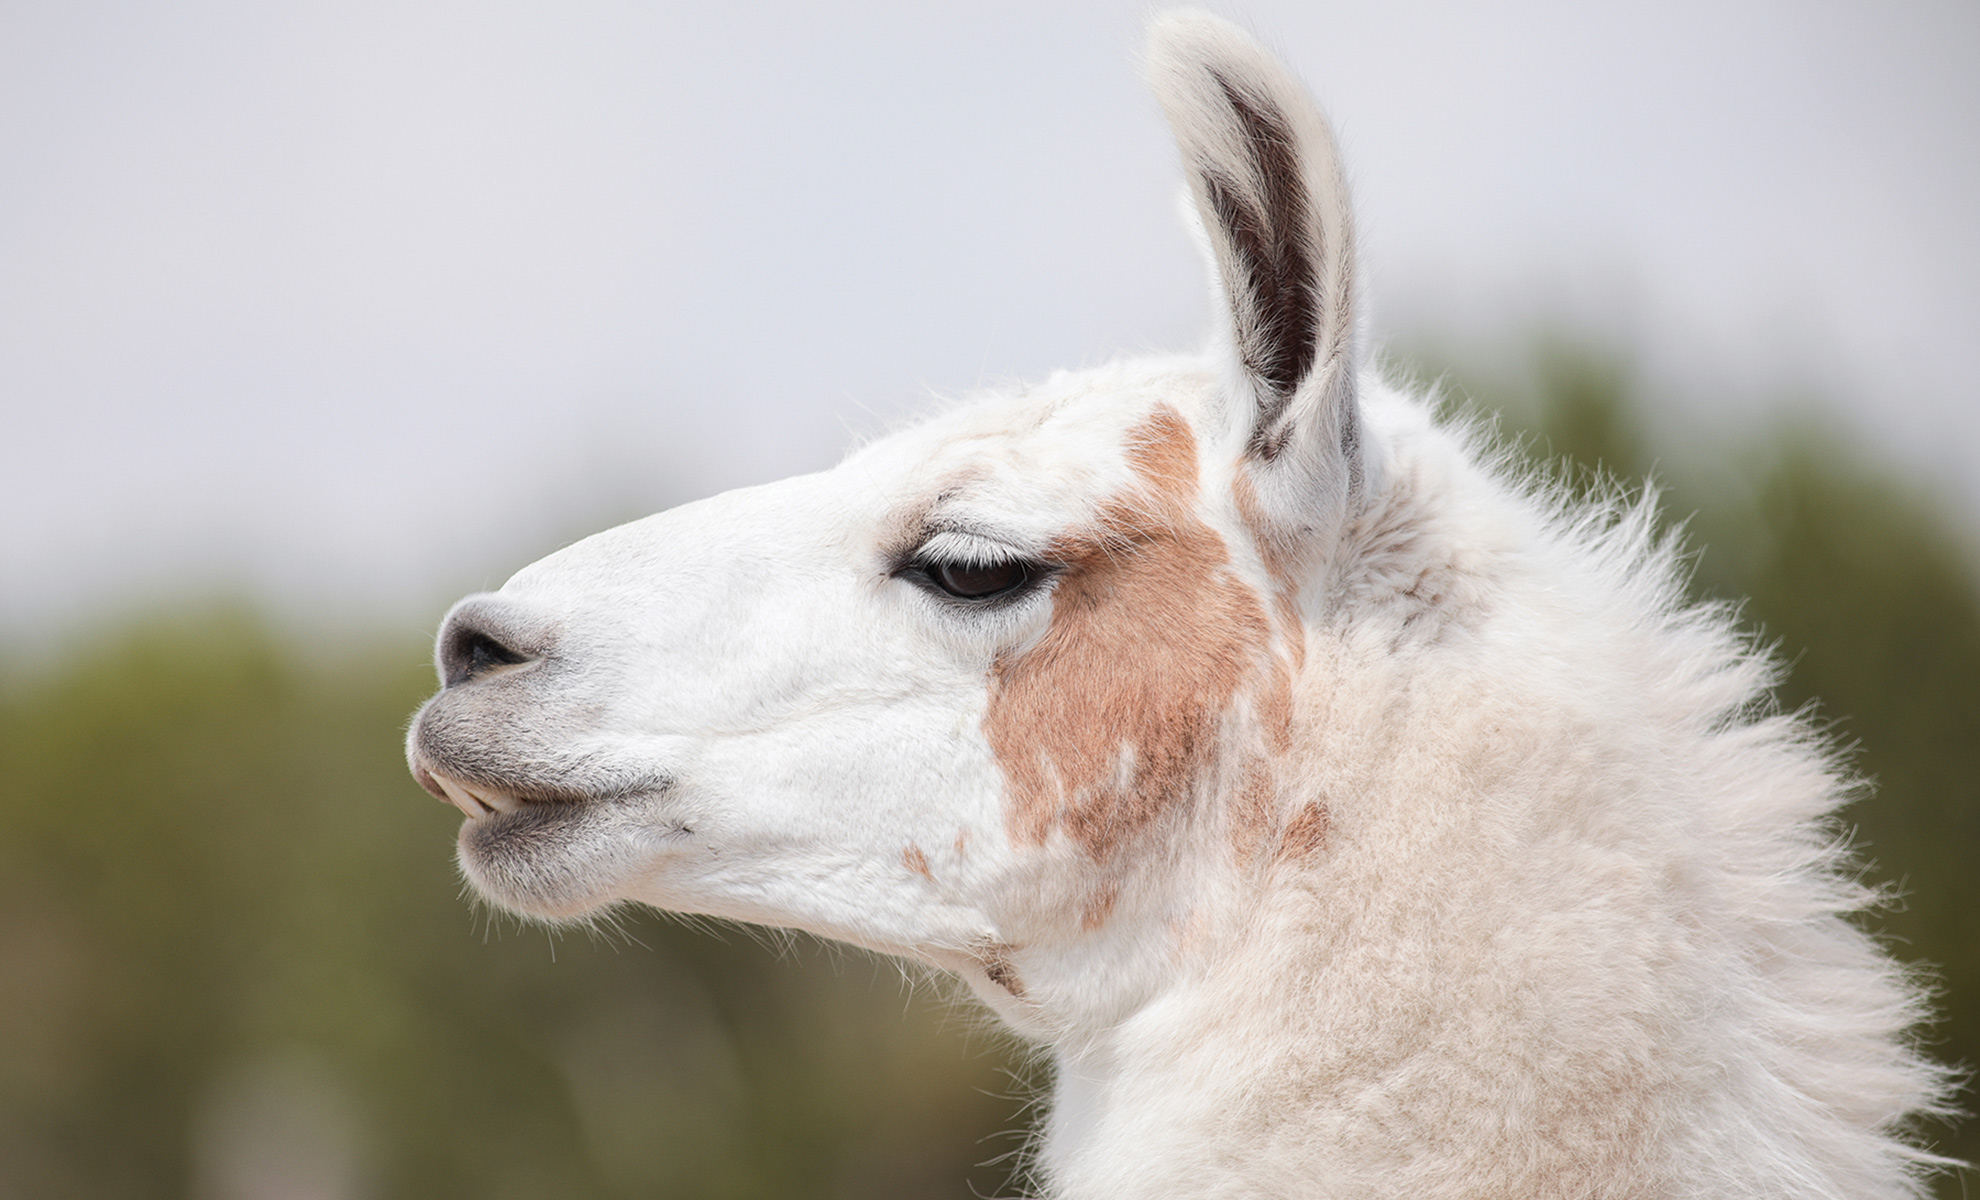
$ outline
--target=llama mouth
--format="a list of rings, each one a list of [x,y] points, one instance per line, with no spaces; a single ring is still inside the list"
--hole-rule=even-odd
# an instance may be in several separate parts
[[[482,821],[531,809],[584,808],[597,804],[652,796],[672,789],[672,778],[645,774],[633,780],[616,780],[594,791],[536,783],[510,783],[500,786],[483,781],[471,781],[415,761],[412,768],[415,779],[429,794],[456,807],[469,821]]]

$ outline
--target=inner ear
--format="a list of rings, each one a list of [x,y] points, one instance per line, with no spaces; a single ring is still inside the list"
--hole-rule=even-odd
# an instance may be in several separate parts
[[[1220,237],[1212,238],[1231,311],[1233,348],[1244,371],[1257,383],[1256,412],[1250,450],[1267,459],[1276,457],[1284,445],[1283,415],[1300,383],[1311,374],[1317,354],[1320,316],[1316,263],[1311,242],[1312,214],[1294,135],[1283,113],[1242,90],[1223,74],[1212,69],[1211,76],[1233,114],[1247,154],[1250,180],[1239,180],[1226,165],[1210,162],[1196,164],[1200,187]]]

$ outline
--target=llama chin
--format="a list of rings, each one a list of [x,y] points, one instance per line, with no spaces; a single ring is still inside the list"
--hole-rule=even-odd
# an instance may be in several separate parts
[[[1055,1094],[1032,1158],[1045,1197],[1912,1196],[1936,1161],[1903,1138],[1907,1120],[1944,1105],[1945,1075],[1909,1048],[1923,1000],[1893,961],[1847,918],[1868,899],[1825,824],[1852,784],[1805,722],[1766,708],[1777,667],[1717,609],[1686,607],[1677,548],[1656,536],[1652,500],[1577,502],[1509,474],[1483,438],[1361,368],[1352,210],[1329,124],[1293,76],[1233,25],[1188,12],[1154,22],[1146,72],[1173,130],[1212,271],[1218,326],[1203,355],[1125,360],[966,404],[862,448],[832,470],[717,496],[592,536],[455,606],[438,640],[442,688],[413,721],[407,753],[421,785],[464,811],[459,861],[477,891],[518,913],[559,920],[625,901],[809,931],[950,970],[1055,1061]]]

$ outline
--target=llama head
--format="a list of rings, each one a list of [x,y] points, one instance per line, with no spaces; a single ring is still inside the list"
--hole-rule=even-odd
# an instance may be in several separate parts
[[[437,650],[444,686],[413,721],[408,757],[421,784],[464,809],[459,860],[480,893],[517,912],[560,919],[621,901],[802,929],[955,968],[1003,1007],[1026,1004],[1030,948],[1108,954],[1187,923],[1177,890],[1215,859],[1245,869],[1298,835],[1300,816],[1278,810],[1274,768],[1289,739],[1291,677],[1303,652],[1301,606],[1320,603],[1335,542],[1364,474],[1356,420],[1351,234],[1345,192],[1326,121],[1290,75],[1229,24],[1187,15],[1154,26],[1148,73],[1175,132],[1213,267],[1220,333],[1211,359],[1112,365],[960,408],[867,446],[833,470],[718,496],[595,535],[524,569],[497,592],[466,598],[446,618]]]

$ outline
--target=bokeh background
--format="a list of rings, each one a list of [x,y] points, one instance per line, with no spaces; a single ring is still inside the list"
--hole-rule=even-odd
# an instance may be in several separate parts
[[[594,528],[712,491],[816,467],[940,395],[1199,338],[1208,319],[1201,269],[1179,221],[1173,151],[1133,68],[1143,5],[698,4],[0,0],[0,1194],[44,1197],[904,1197],[1002,1195],[1042,1073],[938,982],[804,940],[629,914],[614,928],[552,936],[473,909],[449,862],[454,817],[406,780],[397,751],[405,717],[432,685],[426,645],[445,603]],[[1780,700],[1816,710],[1876,786],[1845,817],[1896,902],[1867,921],[1941,982],[1943,1021],[1925,1035],[1947,1060],[1980,1063],[1980,426],[1970,368],[1980,329],[1980,10],[1969,3],[1258,3],[1226,6],[1284,51],[1339,123],[1361,212],[1371,326],[1389,368],[1482,415],[1572,480],[1656,477],[1697,550],[1696,592],[1733,599],[1793,665]],[[1942,1151],[1980,1157],[1974,1130],[1932,1126]]]

